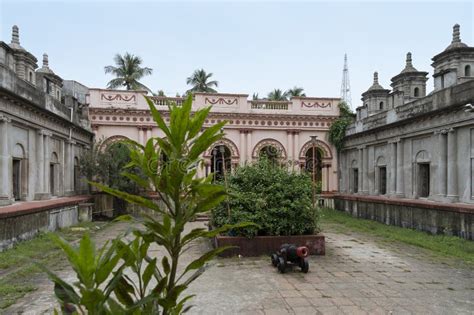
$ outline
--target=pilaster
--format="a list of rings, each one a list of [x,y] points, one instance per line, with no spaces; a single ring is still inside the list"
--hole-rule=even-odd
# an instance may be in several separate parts
[[[250,130],[248,130],[246,131],[247,135],[247,139],[246,144],[247,150],[247,163],[251,163],[252,161],[252,131]]]
[[[364,174],[366,172],[364,172],[363,147],[359,147],[358,150],[358,192],[359,194],[363,194],[363,184],[364,178],[363,180]]]
[[[448,129],[443,129],[435,132],[438,136],[438,172],[437,176],[438,188],[438,196],[442,197],[446,197],[447,191],[447,137]]]
[[[396,151],[397,155],[396,160],[397,165],[396,176],[396,193],[397,197],[404,197],[404,172],[403,143],[404,145],[403,139],[399,139],[399,141],[397,141],[397,147]]]
[[[389,185],[390,183],[389,193],[392,197],[396,195],[396,191],[397,163],[397,143],[398,142],[394,141],[390,143],[390,164]]]
[[[457,138],[456,129],[452,128],[448,130],[447,148],[448,146],[447,159],[447,196],[451,202],[458,202],[458,181],[457,170],[458,172],[457,165]]]
[[[10,172],[11,164],[11,155],[9,151],[9,139],[8,135],[9,127],[11,120],[7,115],[0,114],[0,173],[0,206],[5,205],[11,204],[12,202],[10,189],[11,185],[11,170]]]
[[[240,141],[239,145],[240,153],[240,163],[241,165],[245,165],[246,160],[247,156],[246,136],[246,130],[242,129],[240,131]]]

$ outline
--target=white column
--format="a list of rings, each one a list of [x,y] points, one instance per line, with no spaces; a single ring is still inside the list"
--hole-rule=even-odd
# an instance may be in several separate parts
[[[42,131],[40,130],[37,135],[37,143],[36,147],[37,159],[37,164],[38,170],[37,175],[37,179],[36,181],[37,185],[35,193],[40,194],[44,193],[45,192],[44,185],[44,135]],[[34,198],[37,199],[39,198]]]
[[[448,159],[447,157],[448,164],[447,171],[448,169],[447,180],[448,178],[447,189],[447,196],[453,202],[457,201],[458,197],[458,193],[457,170],[457,147],[456,130],[452,128],[448,132]]]
[[[363,189],[363,184],[364,170],[363,172],[364,166],[363,154],[363,150],[364,149],[360,148],[358,150],[358,173],[358,192],[359,194],[362,193]]]
[[[247,132],[247,144],[246,142],[247,148],[247,159],[248,163],[251,163],[252,161],[252,149],[253,151],[252,144],[252,132],[253,131],[249,130]]]
[[[44,183],[44,192],[48,194],[49,193],[50,194],[51,193],[50,180],[50,154],[51,156],[50,149],[50,136],[52,135],[50,132],[44,131],[44,179],[43,177]]]
[[[446,130],[442,130],[438,132],[438,174],[437,178],[438,186],[438,195],[441,197],[445,197],[447,193],[447,139]]]
[[[396,157],[397,165],[396,186],[396,194],[399,198],[404,196],[404,169],[403,148],[403,141],[401,140],[397,142],[397,159]]]
[[[147,137],[147,141],[152,138],[152,127],[148,127],[147,130],[146,135],[147,133],[146,139]]]
[[[68,194],[73,196],[74,192],[74,158],[75,154],[74,150],[75,146],[75,141],[71,140],[70,139],[67,143],[68,151],[68,156],[67,163],[68,165],[67,169],[69,176],[69,185]]]
[[[240,149],[240,161],[241,165],[244,165],[247,157],[247,153],[245,139],[245,130],[240,130],[240,141],[239,145]]]
[[[8,124],[9,124],[11,120],[8,116],[0,114],[0,140],[1,138],[0,147],[0,184],[1,182],[0,191],[0,205],[6,205],[11,203],[10,198],[11,177],[9,170],[11,163],[11,158],[9,150]]]
[[[138,127],[138,143],[144,145],[144,134],[143,129],[142,127]]]
[[[299,131],[295,131],[294,134],[294,138],[293,149],[294,147],[293,153],[294,159],[296,162],[297,167],[294,169],[297,171],[301,171],[302,168],[301,167],[299,163]]]
[[[396,174],[397,170],[396,165],[397,161],[396,160],[397,155],[396,153],[397,149],[397,145],[395,141],[390,144],[391,153],[390,154],[390,181],[389,180],[390,186],[390,195],[394,196],[396,193]]]
[[[294,152],[293,151],[293,145],[292,132],[291,131],[287,131],[287,147],[286,145],[287,155],[288,161],[293,161]]]
[[[361,174],[363,178],[362,179],[362,192],[365,194],[369,194],[369,163],[368,159],[369,155],[368,152],[369,148],[366,146],[364,146],[363,151],[363,174]]]
[[[60,143],[61,148],[60,149],[60,156],[59,161],[60,163],[58,173],[59,171],[58,188],[58,196],[64,196],[70,189],[69,161],[70,160],[69,153],[69,145],[68,140],[62,140]]]

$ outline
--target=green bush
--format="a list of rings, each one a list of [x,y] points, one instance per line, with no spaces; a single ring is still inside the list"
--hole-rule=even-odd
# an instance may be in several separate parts
[[[227,181],[229,196],[227,200],[212,210],[211,224],[216,227],[243,221],[256,223],[258,227],[253,226],[230,231],[230,235],[237,235],[250,237],[258,235],[294,235],[311,234],[319,232],[318,219],[318,211],[312,207],[312,184],[309,175],[290,172],[283,168],[276,167],[266,160],[262,160],[254,164],[241,167],[236,170],[234,174],[228,176]]]

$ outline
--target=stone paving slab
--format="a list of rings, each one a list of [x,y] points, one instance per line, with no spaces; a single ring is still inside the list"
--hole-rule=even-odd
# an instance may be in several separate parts
[[[474,314],[474,269],[456,260],[437,257],[425,250],[404,244],[375,241],[373,237],[354,233],[341,234],[326,232],[326,256],[310,256],[310,271],[306,275],[296,270],[281,275],[271,265],[269,257],[240,258],[220,258],[213,261],[207,271],[190,286],[190,292],[198,295],[191,301],[195,306],[189,314],[365,314]],[[39,290],[28,295],[18,303],[7,310],[5,314],[50,314],[54,301],[52,286],[47,280],[43,280]],[[200,242],[193,245],[183,258],[182,263],[186,263],[199,256],[210,246],[208,242]],[[113,232],[108,231],[96,237],[104,239],[104,234],[109,238],[124,230],[121,224]],[[70,271],[64,270],[61,275],[72,280]],[[188,225],[188,229],[194,228],[204,223],[198,222]]]

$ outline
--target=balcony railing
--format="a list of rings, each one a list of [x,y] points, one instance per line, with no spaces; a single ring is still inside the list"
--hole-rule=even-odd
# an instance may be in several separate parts
[[[251,101],[251,109],[268,110],[289,110],[289,106],[290,102],[286,101],[273,101],[261,100],[257,100],[255,101]]]
[[[151,97],[151,98],[155,105],[160,106],[166,106],[173,103],[176,103],[177,106],[181,106],[185,99],[181,97],[172,97],[156,96]]]

